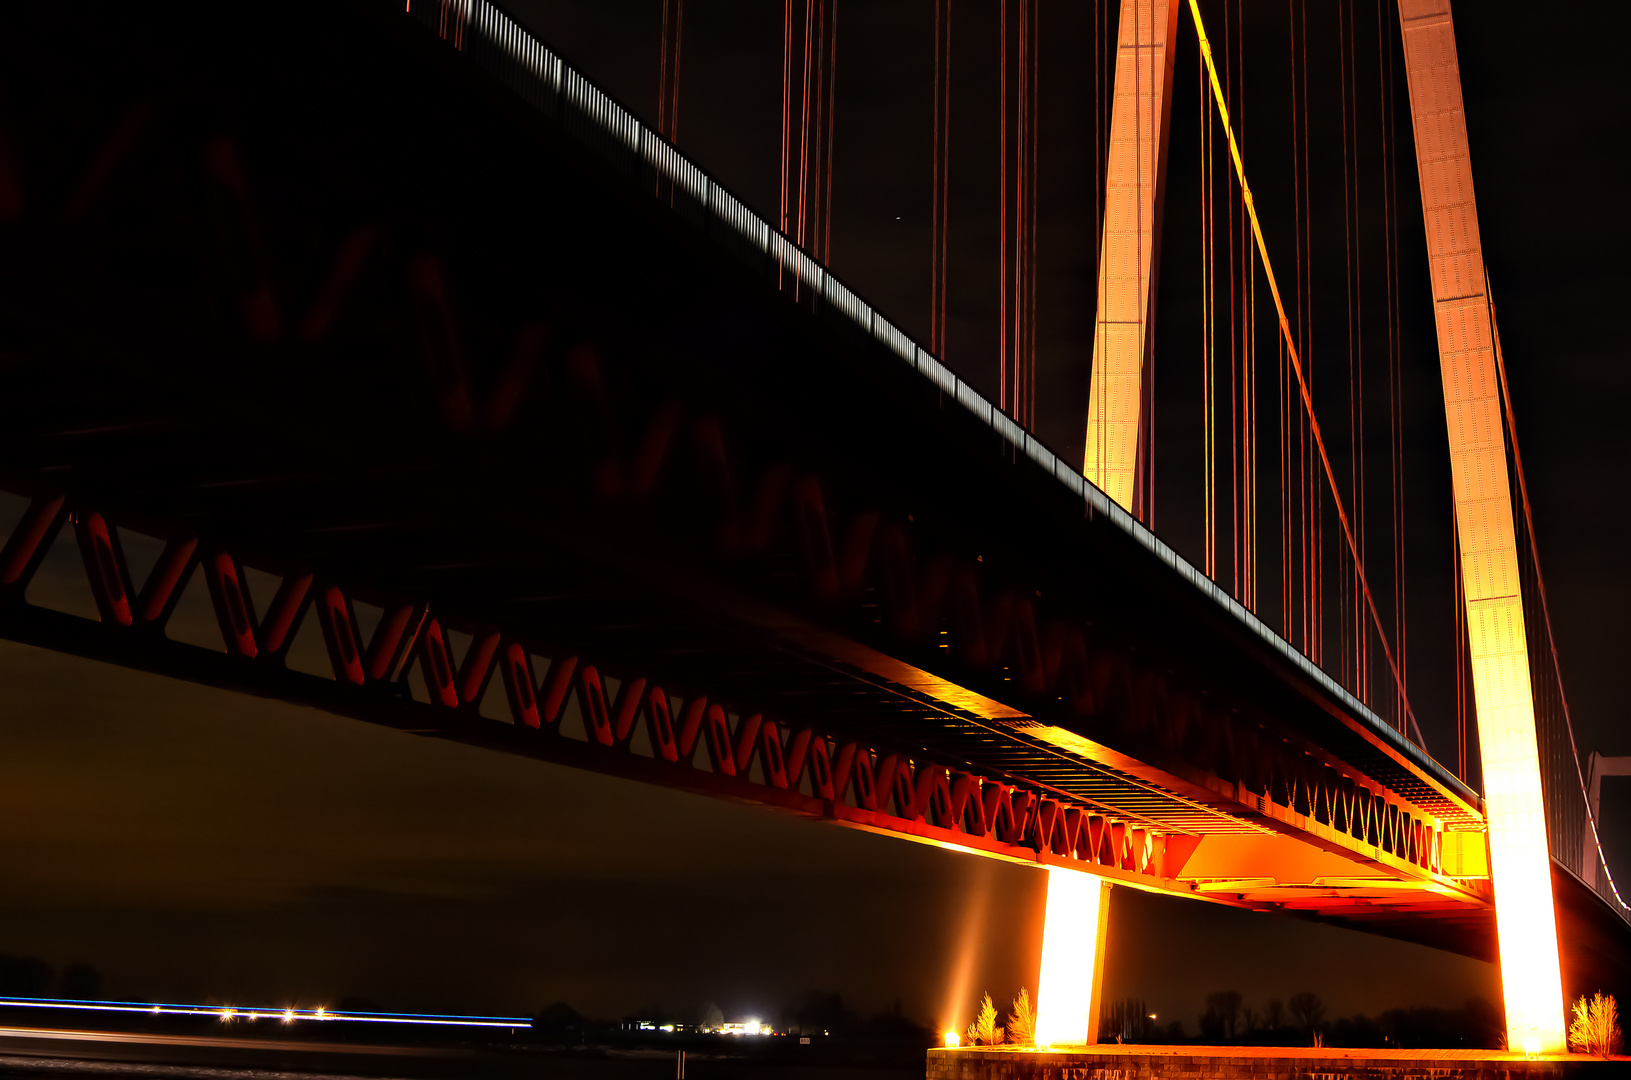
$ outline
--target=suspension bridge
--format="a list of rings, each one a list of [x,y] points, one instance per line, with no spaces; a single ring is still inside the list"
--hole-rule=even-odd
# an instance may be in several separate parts
[[[1310,388],[1306,251],[1280,252],[1236,128],[1243,89],[1193,3],[1133,0],[1106,9],[1102,225],[1085,444],[1049,447],[1036,437],[1036,10],[1016,0],[1012,93],[1004,67],[1000,374],[995,401],[947,363],[951,5],[935,3],[934,285],[924,341],[831,270],[835,3],[799,0],[785,22],[781,207],[768,219],[677,148],[680,6],[664,24],[656,127],[642,120],[489,0],[120,9],[83,24],[43,4],[6,13],[0,137],[0,486],[16,497],[0,559],[0,634],[8,639],[447,738],[1043,868],[1051,875],[1040,1006],[1051,1042],[1093,1041],[1110,884],[1364,929],[1501,962],[1511,1045],[1560,1050],[1564,993],[1620,984],[1631,956],[1631,926],[1604,862],[1566,706],[1480,242],[1449,2],[1404,0],[1389,22],[1419,175],[1427,248],[1432,297],[1388,296],[1435,310],[1458,535],[1457,664],[1465,717],[1454,768],[1428,754],[1408,696],[1401,544],[1367,547],[1361,498]],[[1206,539],[1197,565],[1155,530],[1156,268],[1181,258],[1160,245],[1174,68],[1181,41],[1203,64],[1206,301],[1205,357]],[[50,607],[34,587],[52,551],[72,550],[96,617]],[[177,630],[190,611],[207,611],[207,642]],[[1386,352],[1394,402],[1400,351]]]

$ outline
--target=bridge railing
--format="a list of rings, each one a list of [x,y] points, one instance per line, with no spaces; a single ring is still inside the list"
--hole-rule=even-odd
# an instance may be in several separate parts
[[[1482,807],[1479,795],[1376,713],[1339,682],[1087,480],[1071,462],[1060,457],[863,300],[822,265],[684,155],[668,141],[569,65],[499,7],[488,0],[405,0],[408,14],[597,152],[615,169],[646,185],[722,245],[772,277],[796,299],[817,298],[826,309],[869,335],[987,426],[1085,504],[1085,513],[1105,518],[1162,561],[1434,780],[1472,805]]]

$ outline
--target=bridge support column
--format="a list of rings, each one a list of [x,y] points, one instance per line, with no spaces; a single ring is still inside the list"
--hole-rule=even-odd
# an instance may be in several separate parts
[[[1123,508],[1134,511],[1146,361],[1152,349],[1154,297],[1173,71],[1173,47],[1180,0],[1121,0],[1096,306],[1097,310],[1083,474]]]
[[[1050,867],[1036,1010],[1036,1042],[1039,1047],[1096,1044],[1098,1040],[1102,982],[1106,945],[1110,882],[1068,868]]]
[[[1401,0],[1399,7],[1425,221],[1447,423],[1488,822],[1499,953],[1510,1049],[1551,1053],[1565,1050],[1560,960],[1543,787],[1499,386],[1497,341],[1481,245],[1450,0]]]

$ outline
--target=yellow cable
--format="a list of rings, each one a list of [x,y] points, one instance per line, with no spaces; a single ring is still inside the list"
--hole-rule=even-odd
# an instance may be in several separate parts
[[[1244,204],[1251,221],[1253,235],[1275,305],[1280,327],[1297,381],[1305,412],[1308,417],[1337,512],[1365,594],[1366,602],[1399,691],[1405,693],[1399,668],[1385,634],[1359,557],[1353,531],[1340,497],[1299,355],[1296,349],[1244,169],[1241,153],[1232,128],[1226,103],[1197,0],[1188,0],[1198,38],[1201,54],[1206,66],[1215,104],[1227,137],[1231,156],[1242,191]],[[1415,718],[1406,698],[1406,712],[1413,723]]]

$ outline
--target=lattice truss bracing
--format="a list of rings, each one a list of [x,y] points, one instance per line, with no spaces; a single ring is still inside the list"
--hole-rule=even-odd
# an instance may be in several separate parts
[[[728,707],[725,699],[694,691],[682,699],[645,674],[604,675],[593,660],[565,651],[546,658],[510,634],[431,610],[424,601],[386,603],[366,632],[350,588],[307,570],[282,575],[269,599],[257,605],[244,565],[233,553],[186,531],[169,535],[142,582],[135,581],[122,549],[131,532],[113,527],[104,514],[54,494],[32,499],[0,554],[0,632],[17,639],[202,682],[274,696],[427,734],[435,734],[637,779],[761,804],[806,816],[1027,862],[1085,867],[1116,881],[1240,902],[1277,903],[1292,911],[1348,907],[1355,918],[1388,918],[1430,910],[1471,915],[1467,898],[1425,900],[1381,878],[1306,888],[1282,886],[1272,878],[1179,878],[1201,842],[1198,835],[1170,831],[1170,810],[1157,825],[992,777]],[[1441,829],[1334,771],[1309,769],[1290,754],[1260,754],[1242,781],[1262,810],[1297,817],[1437,876],[1441,870]],[[25,600],[52,544],[76,547],[99,618],[93,623]],[[219,649],[174,639],[165,632],[189,583],[207,592]],[[289,651],[302,627],[320,637],[330,670],[325,677],[289,667]],[[1212,813],[1203,834],[1266,841],[1270,831]],[[503,706],[488,695],[501,686]]]
[[[197,680],[248,689],[408,728],[511,749],[535,756],[1017,859],[1087,864],[1106,876],[1155,881],[1161,877],[1168,836],[1076,803],[927,760],[738,711],[700,691],[679,699],[647,675],[603,676],[595,663],[566,652],[548,659],[496,629],[477,629],[457,657],[451,627],[422,602],[387,605],[371,632],[365,634],[348,589],[306,571],[284,576],[264,611],[258,613],[243,564],[231,553],[185,533],[170,537],[141,587],[131,579],[118,532],[99,511],[82,508],[70,513],[63,496],[34,499],[0,556],[0,585],[6,631],[17,637]],[[100,617],[96,626],[21,600],[47,551],[68,519]],[[223,652],[167,638],[165,630],[189,581],[205,582]],[[329,678],[293,670],[285,663],[299,628],[316,624],[332,669]],[[481,708],[491,684],[502,687],[505,705],[500,716]],[[1414,838],[1393,840],[1403,851],[1425,843],[1418,826]]]

